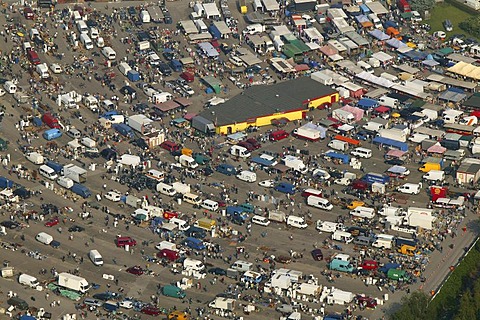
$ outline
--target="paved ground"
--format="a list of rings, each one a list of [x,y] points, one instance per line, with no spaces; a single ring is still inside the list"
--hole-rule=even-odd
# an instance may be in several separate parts
[[[82,201],[73,202],[58,195],[42,186],[39,181],[19,180],[5,168],[0,168],[0,175],[10,177],[16,182],[34,190],[41,190],[42,194],[22,204],[26,211],[38,210],[41,203],[52,203],[60,207],[68,206],[73,208],[73,212],[60,217],[68,220],[61,223],[62,233],[58,232],[57,227],[49,229],[40,222],[31,222],[24,230],[8,230],[8,235],[1,240],[21,244],[20,250],[12,251],[2,250],[1,257],[19,272],[29,273],[38,277],[40,281],[47,282],[53,279],[50,273],[40,276],[39,271],[43,268],[50,270],[53,266],[60,272],[79,268],[80,274],[90,282],[99,284],[100,288],[92,293],[123,288],[125,295],[147,301],[155,294],[157,286],[179,281],[183,276],[171,273],[170,268],[147,262],[142,259],[142,253],[152,256],[156,253],[154,246],[161,239],[144,227],[128,227],[122,222],[115,228],[110,217],[109,225],[105,225],[106,214],[99,210],[89,209],[94,217],[84,221],[78,217]],[[327,268],[325,261],[314,262],[308,253],[315,245],[320,247],[329,234],[319,234],[312,225],[305,230],[288,230],[282,225],[273,224],[266,228],[253,225],[251,234],[242,244],[228,239],[213,239],[223,248],[223,257],[233,256],[237,246],[244,246],[249,255],[248,260],[265,268],[267,264],[263,262],[264,251],[274,255],[287,255],[292,251],[304,253],[303,257],[285,267],[301,271],[319,278],[321,284],[375,297],[382,298],[385,290],[380,291],[377,287],[364,285],[361,279],[343,275],[330,284],[320,272]],[[443,255],[436,251],[430,255],[431,262],[425,273],[426,282],[413,285],[412,289],[420,288],[426,292],[436,289],[468,244],[476,235],[476,229],[470,227],[465,234],[459,232],[457,238],[445,240]],[[23,288],[13,279],[1,279],[1,306],[6,306],[6,293],[11,289],[34,306],[43,307],[52,312],[53,318],[58,319],[64,314],[74,312],[74,304],[65,298],[55,297],[61,306],[51,307],[47,304],[53,301],[53,293],[47,298],[45,293]],[[16,121],[30,109],[27,105],[19,107],[15,105],[11,96],[4,96],[2,103],[7,107],[6,116],[1,124],[2,135],[11,142],[6,153],[10,154],[13,164],[20,164],[31,170],[37,169],[23,157],[16,142],[21,139],[19,131],[15,127]],[[211,284],[213,277],[208,274],[206,279],[199,280],[202,289],[187,289],[187,297],[192,299],[191,303],[164,297],[160,299],[160,306],[168,308],[175,306],[179,309],[203,307],[218,293],[235,284],[231,279],[225,279],[225,283]],[[205,181],[190,178],[186,181],[192,184],[203,183],[202,191],[217,195],[219,190],[208,187],[208,183],[222,181],[228,186],[236,186],[239,190],[238,194],[231,194],[231,198],[241,201],[245,200],[249,191],[259,194],[270,194],[270,190],[216,173]],[[94,195],[104,192],[102,185],[107,183],[109,189],[116,189],[125,194],[127,188],[114,181],[107,174],[107,180],[101,179],[105,172],[102,161],[98,160],[97,170],[88,173],[87,184]],[[60,79],[68,90],[74,89],[80,92],[98,92],[109,95],[117,94],[100,87],[98,82],[60,75]],[[389,295],[389,303],[374,310],[357,311],[353,313],[373,319],[380,318],[385,310],[394,303],[398,303],[405,292],[398,291]],[[348,210],[338,207],[329,213],[310,208],[312,222],[318,219],[333,221],[340,215],[348,217]],[[139,245],[130,252],[114,247],[115,236],[128,234],[138,240]],[[59,250],[44,246],[33,239],[39,231],[50,232],[61,244]],[[366,171],[384,172],[388,168],[379,152],[375,151],[374,158],[363,162]],[[302,141],[290,139],[284,143],[265,143],[261,150],[281,152],[286,145],[293,145],[300,149],[306,148]],[[257,304],[262,312],[250,314],[248,319],[263,319],[280,316],[263,301]],[[167,4],[174,17],[187,17],[189,12],[187,0]],[[136,264],[147,265],[155,275],[138,277],[126,273],[125,268]],[[99,249],[106,263],[101,269],[92,265],[87,257],[88,251],[93,248]],[[133,209],[102,199],[101,206],[107,206],[112,213],[130,214]],[[427,194],[423,193],[409,198],[408,204],[422,207],[428,204]],[[194,111],[200,110],[208,97],[195,87],[198,95],[192,98]],[[200,215],[200,211],[185,204],[175,204],[175,209],[190,217],[196,212]],[[313,155],[327,149],[326,141],[308,144],[308,148]],[[65,230],[74,223],[86,227],[85,232],[74,234],[73,240],[69,240],[70,234]],[[418,164],[413,163],[406,166],[413,172],[407,181],[418,181],[421,175],[417,170]],[[111,40],[120,57],[127,47],[119,42],[119,37]],[[83,130],[85,124],[65,111],[64,117]],[[71,63],[73,53],[63,44],[59,51],[65,53],[64,63]],[[36,260],[25,255],[31,251],[39,251],[48,258],[44,260]],[[227,268],[228,264],[220,259],[206,259],[210,265]],[[351,245],[341,245],[344,252],[359,257],[359,252]],[[298,194],[295,198],[295,213],[306,212],[305,206],[299,207],[302,200]],[[83,116],[89,124],[96,120],[96,115],[82,109]],[[161,161],[175,161],[167,152],[159,152]],[[254,204],[259,207],[272,209],[274,205],[255,200]],[[103,279],[102,274],[114,275],[118,282],[118,287],[114,282]],[[326,111],[315,110],[315,119],[326,117]],[[33,140],[31,144],[37,147],[45,144],[43,138]],[[325,166],[351,170],[345,166],[326,162]],[[71,139],[65,136],[56,141],[61,147]],[[148,195],[151,200],[154,196],[149,190],[135,193],[139,196]],[[343,311],[343,306],[328,306],[327,311]],[[270,178],[265,172],[258,172],[258,181]],[[118,144],[120,150],[135,149],[125,143]],[[323,249],[325,257],[338,252],[333,249]],[[246,168],[248,164],[228,159],[229,162]],[[41,55],[46,62],[55,62],[55,57]],[[11,212],[5,209],[0,211],[7,220]],[[109,10],[114,6],[131,5],[123,3],[108,4]],[[231,226],[245,234],[245,227]],[[29,78],[23,77],[20,84],[25,86]],[[295,126],[290,123],[285,129],[290,132]],[[340,186],[332,186],[342,197]],[[232,89],[224,96],[236,93],[238,89]],[[16,64],[13,68],[16,73],[22,72]],[[283,195],[274,192],[275,197],[286,199]],[[92,4],[104,10],[105,4]],[[164,203],[171,202],[169,198],[162,196]],[[454,249],[448,249],[449,243],[455,243]],[[142,246],[142,241],[149,241],[149,246]],[[118,76],[117,85],[121,84],[123,78]],[[256,293],[253,291],[245,291],[242,295]],[[470,214],[466,223],[475,219]],[[128,105],[120,104],[120,109],[126,109]],[[0,20],[3,25],[5,16],[1,15]],[[187,146],[195,148],[194,144],[187,142]],[[237,9],[232,4],[231,9],[234,13]],[[66,159],[60,158],[61,162],[68,163]],[[47,102],[56,110],[53,102]],[[88,318],[93,319],[95,315],[89,314]],[[43,95],[44,103],[49,98]],[[65,41],[59,37],[60,44]],[[150,318],[142,314],[141,318]],[[317,303],[313,308],[320,308]],[[59,35],[64,34],[58,29]]]

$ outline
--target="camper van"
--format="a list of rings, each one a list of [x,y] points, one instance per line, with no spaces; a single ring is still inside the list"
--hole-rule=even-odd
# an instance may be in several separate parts
[[[334,240],[347,243],[347,244],[352,242],[353,241],[353,237],[349,232],[341,231],[338,230],[331,234],[333,235],[331,236],[332,240]]]
[[[308,224],[306,223],[304,218],[302,217],[291,215],[287,218],[286,222],[287,226],[289,226],[297,228],[304,229],[308,227]]]
[[[170,196],[174,196],[176,193],[175,188],[174,190],[173,186],[163,183],[158,183],[156,187],[157,192],[161,193],[162,194]]]
[[[82,44],[86,50],[90,50],[93,49],[93,43],[89,36],[85,33],[82,33],[80,36],[80,40]]]

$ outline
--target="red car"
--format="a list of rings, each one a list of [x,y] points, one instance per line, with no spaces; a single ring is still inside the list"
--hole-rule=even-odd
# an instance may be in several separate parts
[[[245,148],[249,151],[253,151],[256,149],[251,144],[245,141],[242,141],[237,144],[237,145]]]
[[[144,270],[139,266],[135,266],[131,267],[125,270],[129,273],[132,274],[139,276],[144,274]]]
[[[56,218],[53,218],[47,221],[45,224],[46,227],[52,227],[58,224],[59,224],[59,220],[58,217],[54,217]]]
[[[377,270],[379,268],[378,263],[377,261],[371,260],[364,260],[361,265],[360,264],[361,269],[368,270]]]
[[[376,299],[372,298],[367,296],[357,295],[355,299],[356,303],[361,306],[364,307],[374,309],[377,307],[377,303]]]
[[[254,138],[249,138],[245,140],[247,141],[245,142],[247,142],[253,146],[255,150],[261,148],[261,144]]]
[[[148,306],[144,306],[141,310],[141,312],[148,315],[157,316],[161,314],[161,310],[155,306],[147,305]]]
[[[160,147],[170,152],[174,152],[180,150],[180,146],[174,142],[169,141],[165,141],[160,144]]]

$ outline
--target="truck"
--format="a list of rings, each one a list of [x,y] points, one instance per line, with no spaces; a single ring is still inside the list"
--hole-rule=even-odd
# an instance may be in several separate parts
[[[355,116],[353,113],[346,110],[340,109],[336,109],[332,111],[332,118],[336,119],[345,124],[351,124],[355,122]]]
[[[128,117],[126,123],[129,127],[138,132],[145,134],[152,132],[154,129],[152,125],[153,124],[153,120],[152,120],[148,117],[142,114],[136,114],[138,115],[133,115]]]
[[[397,129],[394,128],[390,129],[382,129],[378,131],[378,135],[381,137],[390,139],[402,142],[406,142],[407,140],[407,135],[404,131]]]
[[[400,216],[404,214],[404,212],[403,208],[399,207],[389,206],[385,206],[379,210],[378,211],[379,215],[386,216]]]
[[[286,221],[286,215],[284,212],[280,211],[273,210],[275,211],[269,211],[268,215],[268,219],[272,221],[283,223]]]
[[[86,175],[87,171],[73,164],[68,164],[63,167],[63,175],[68,178],[72,179],[73,181],[78,183],[82,183],[86,182]]]
[[[325,138],[325,136],[322,137],[322,132],[318,130],[311,128],[303,126],[302,127],[294,129],[292,133],[297,138],[306,140],[311,141],[317,141],[321,139]]]
[[[286,155],[282,160],[283,164],[288,167],[294,170],[303,174],[307,172],[308,171],[308,167],[304,164],[302,160],[297,157],[289,155]]]
[[[215,134],[216,129],[214,124],[212,121],[201,116],[196,116],[192,118],[192,127],[197,130],[203,133],[208,135],[212,135]]]
[[[74,193],[84,198],[87,198],[91,196],[91,191],[85,186],[79,183],[74,183],[70,190]]]
[[[187,168],[194,169],[198,167],[199,166],[195,159],[189,156],[183,154],[178,157],[178,161],[182,166]]]
[[[236,300],[231,298],[217,297],[207,305],[211,308],[218,309],[219,309],[227,311],[233,311],[235,308]]]
[[[57,285],[70,290],[78,292],[83,294],[87,292],[89,290],[90,286],[88,282],[85,278],[73,275],[69,273],[63,272],[58,274]]]
[[[39,75],[41,79],[46,79],[50,78],[50,76],[47,64],[45,63],[40,64],[36,65],[36,71]]]
[[[160,23],[164,21],[164,15],[160,7],[155,5],[153,5],[146,8],[150,16],[151,21],[155,23]]]

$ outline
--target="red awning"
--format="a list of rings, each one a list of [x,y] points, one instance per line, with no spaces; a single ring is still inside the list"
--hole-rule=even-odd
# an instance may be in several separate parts
[[[391,150],[390,149],[386,155],[387,156],[399,158],[406,154],[406,152],[404,151],[392,149]]]
[[[380,106],[376,108],[373,110],[379,113],[385,113],[390,111],[390,108],[385,106]]]
[[[299,64],[294,67],[296,72],[306,71],[310,69],[308,65],[304,64]]]
[[[198,114],[192,113],[187,113],[182,117],[185,119],[190,121],[191,119],[197,115]]]
[[[155,109],[156,108],[163,112],[166,112],[177,108],[180,107],[180,104],[172,100],[169,100],[169,101],[155,105]]]
[[[178,98],[174,98],[174,101],[183,107],[187,107],[191,105],[192,104],[191,100],[187,99],[188,98],[179,97]]]
[[[447,149],[438,144],[432,146],[427,149],[427,152],[432,153],[442,154],[446,152]]]

